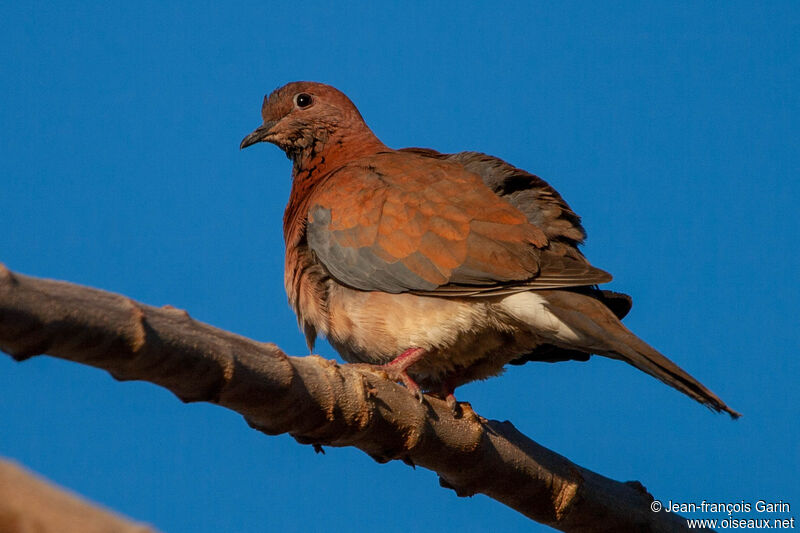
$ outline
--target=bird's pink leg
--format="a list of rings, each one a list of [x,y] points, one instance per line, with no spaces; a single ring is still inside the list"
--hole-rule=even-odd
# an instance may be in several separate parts
[[[390,362],[379,367],[388,374],[389,378],[395,381],[402,381],[405,386],[417,398],[422,401],[422,393],[418,384],[408,375],[407,370],[409,367],[424,357],[425,351],[421,348],[409,348],[402,353]]]

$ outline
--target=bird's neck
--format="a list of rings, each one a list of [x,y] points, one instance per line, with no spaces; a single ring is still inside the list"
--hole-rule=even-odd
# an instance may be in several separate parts
[[[336,171],[346,165],[363,157],[377,153],[391,150],[380,141],[366,126],[363,130],[345,132],[341,135],[331,135],[323,141],[317,141],[290,156],[294,163],[292,176],[293,180],[291,192],[284,216],[284,235],[287,247],[296,245],[303,237],[306,218],[314,190],[323,183]]]
[[[309,139],[305,146],[290,154],[293,164],[293,181],[320,179],[331,171],[359,158],[379,152],[389,150],[374,134],[367,126],[362,124],[356,128],[339,128],[332,132],[321,129],[316,132],[313,139]]]

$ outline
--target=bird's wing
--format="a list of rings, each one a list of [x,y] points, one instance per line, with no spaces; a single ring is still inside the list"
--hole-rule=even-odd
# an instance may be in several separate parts
[[[586,234],[579,217],[555,189],[540,177],[518,168],[496,157],[477,152],[463,152],[447,154],[424,148],[406,148],[399,151],[413,153],[427,157],[450,161],[460,164],[468,171],[479,175],[487,186],[496,194],[509,202],[526,216],[529,222],[541,228],[549,240],[557,240],[576,247],[584,241]]]
[[[440,296],[473,296],[514,292],[523,290],[590,285],[610,281],[611,275],[593,267],[579,254],[575,254],[563,246],[552,246],[541,229],[530,223],[526,216],[509,202],[493,193],[479,176],[456,163],[411,153],[385,152],[361,159],[336,171],[310,197],[306,231],[309,247],[334,278],[343,284],[362,290],[376,290],[393,293],[410,292]]]

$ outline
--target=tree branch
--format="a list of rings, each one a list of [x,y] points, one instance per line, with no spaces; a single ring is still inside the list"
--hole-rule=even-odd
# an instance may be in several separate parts
[[[29,472],[12,462],[0,459],[0,531],[8,533],[156,533],[155,530],[143,524],[139,524],[101,508]]]
[[[274,344],[257,342],[193,320],[184,310],[146,306],[123,296],[73,284],[13,274],[0,263],[0,348],[19,361],[43,353],[104,369],[118,380],[145,380],[165,387],[185,402],[206,401],[240,412],[251,426],[267,434],[290,433],[299,443],[334,446],[356,446],[380,462],[398,459],[436,471],[442,486],[454,489],[460,497],[481,492],[539,522],[567,532],[607,532],[630,531],[671,532],[688,530],[685,519],[672,513],[650,511],[651,496],[639,482],[617,482],[576,465],[522,435],[511,423],[482,419],[464,403],[462,416],[455,416],[443,401],[428,397],[421,405],[403,388],[374,371],[359,365],[341,365],[317,356],[289,357]]]

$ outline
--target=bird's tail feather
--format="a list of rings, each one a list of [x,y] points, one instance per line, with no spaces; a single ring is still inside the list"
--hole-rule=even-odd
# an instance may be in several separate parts
[[[555,298],[548,297],[548,308],[569,326],[592,339],[592,346],[587,347],[587,351],[622,360],[647,373],[717,412],[725,412],[735,419],[742,415],[732,409],[715,394],[673,362],[646,343],[629,330],[601,303],[595,299],[579,294],[573,295],[565,291],[547,291],[556,294]]]
[[[623,325],[619,323],[619,330],[614,332],[616,348],[610,355],[618,358],[653,376],[717,412],[726,412],[734,419],[739,418],[741,414],[732,409],[714,393],[670,360],[636,336]]]

